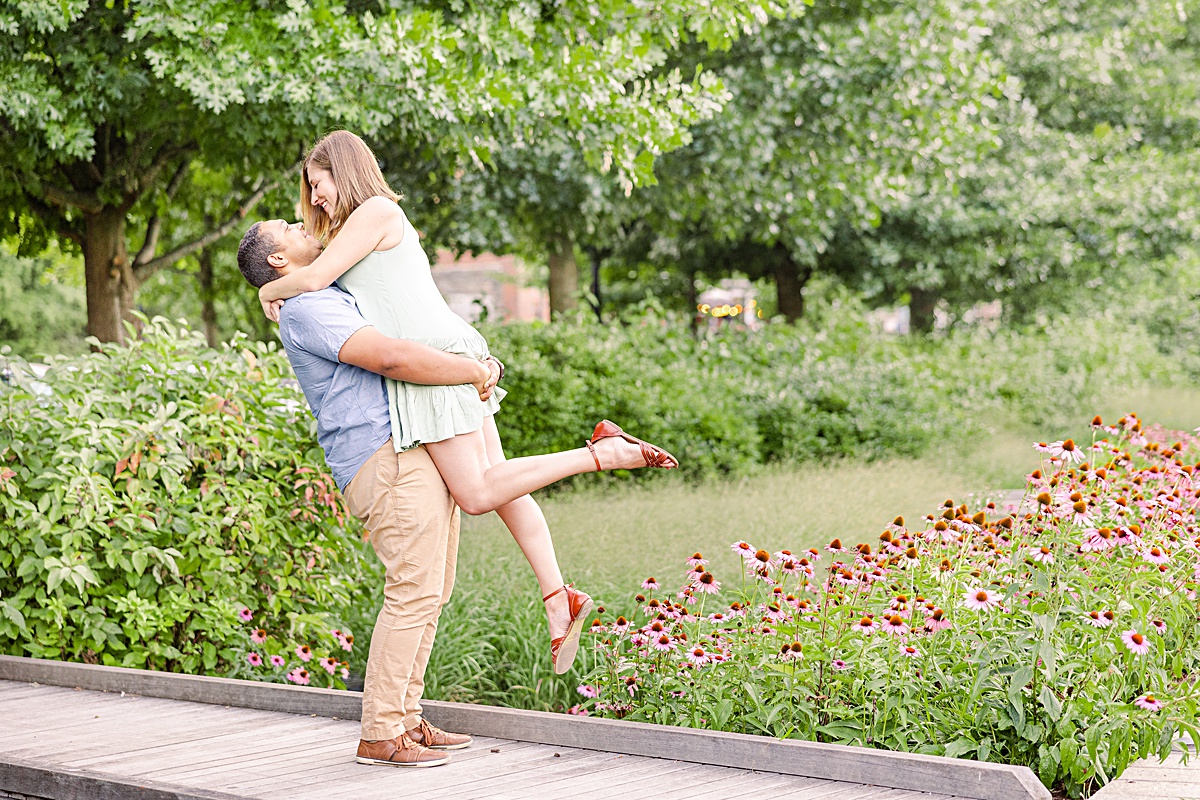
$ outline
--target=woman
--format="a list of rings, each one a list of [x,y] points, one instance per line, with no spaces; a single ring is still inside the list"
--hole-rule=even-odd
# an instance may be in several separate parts
[[[481,403],[473,386],[422,386],[387,380],[394,445],[397,451],[424,444],[457,504],[469,515],[497,511],[531,564],[543,592],[552,640],[551,650],[555,673],[565,673],[574,661],[585,617],[593,606],[591,598],[563,582],[544,515],[529,493],[570,475],[596,470],[650,466],[671,469],[679,464],[667,451],[630,436],[608,420],[597,425],[585,448],[506,461],[493,417],[505,392],[498,388],[488,402]],[[335,131],[317,143],[306,157],[302,174],[302,210],[306,229],[326,246],[314,264],[262,286],[259,297],[268,316],[277,321],[280,300],[325,288],[335,281],[354,296],[364,317],[385,335],[419,341],[444,350],[482,358],[488,355],[486,340],[450,310],[436,288],[417,233],[397,203],[399,198],[386,184],[373,153],[360,138],[346,131]]]

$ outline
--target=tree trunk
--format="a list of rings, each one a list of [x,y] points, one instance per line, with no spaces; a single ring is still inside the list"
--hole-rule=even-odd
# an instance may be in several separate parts
[[[794,322],[802,318],[804,310],[803,288],[811,276],[813,271],[811,266],[799,266],[790,256],[785,256],[775,270],[775,277],[778,311],[790,322]]]
[[[208,347],[216,348],[219,346],[219,336],[217,327],[213,270],[213,253],[211,247],[206,247],[199,252],[197,257],[199,264],[198,280],[200,285],[201,316]]]
[[[118,208],[105,207],[97,213],[85,215],[84,263],[88,320],[87,332],[103,342],[124,342],[124,332],[122,324],[123,312],[130,308],[135,287],[128,285],[131,279],[125,235],[125,213]]]
[[[936,292],[916,287],[910,287],[910,293],[911,297],[909,307],[910,317],[909,328],[911,333],[927,334],[933,331],[935,320],[935,309],[939,298]]]
[[[576,310],[578,303],[579,277],[572,238],[567,231],[558,231],[550,236],[548,243],[549,257],[549,297],[552,318]]]

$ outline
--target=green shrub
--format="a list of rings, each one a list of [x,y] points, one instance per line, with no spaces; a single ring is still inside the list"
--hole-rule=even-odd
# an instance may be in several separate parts
[[[177,671],[229,673],[243,669],[251,627],[263,627],[275,641],[273,652],[289,653],[304,643],[324,657],[338,650],[332,631],[364,587],[378,582],[373,559],[366,559],[315,441],[314,425],[284,356],[272,344],[243,347],[236,341],[219,352],[206,348],[201,336],[155,318],[129,347],[93,344],[99,352],[72,358],[58,356],[41,382],[32,379],[24,362],[8,359],[12,386],[0,385],[0,650],[12,654]],[[282,671],[259,676],[282,681]]]

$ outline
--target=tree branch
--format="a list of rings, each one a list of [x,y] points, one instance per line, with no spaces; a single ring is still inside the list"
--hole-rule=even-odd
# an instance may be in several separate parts
[[[43,185],[42,196],[49,204],[75,207],[87,213],[95,214],[101,212],[104,206],[98,195],[91,192],[81,192],[64,190],[51,185]]]
[[[133,263],[135,267],[147,263],[152,259],[157,246],[161,230],[162,217],[156,211],[149,220],[143,245],[134,259]],[[189,162],[184,161],[177,169],[170,181],[165,192],[167,202],[169,203],[177,192],[188,172]]]
[[[217,241],[226,235],[245,219],[266,194],[281,185],[300,165],[296,164],[278,179],[268,184],[260,183],[254,192],[245,200],[227,221],[212,231],[157,258],[135,266],[134,275],[139,284],[143,282],[157,271]]]

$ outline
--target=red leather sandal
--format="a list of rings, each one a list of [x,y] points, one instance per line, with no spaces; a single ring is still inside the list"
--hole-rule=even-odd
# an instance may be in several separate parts
[[[565,585],[545,596],[543,602],[564,591],[567,595],[568,609],[571,617],[567,633],[552,640],[551,645],[552,665],[556,674],[564,674],[570,669],[576,657],[580,638],[587,616],[594,604],[592,598],[585,593],[573,589],[573,584]]]
[[[597,467],[597,471],[604,471],[593,444],[601,439],[619,436],[628,442],[640,445],[642,456],[647,467],[670,469],[678,466],[678,460],[668,452],[661,448],[625,433],[619,426],[608,420],[603,420],[595,428],[592,438],[586,442],[586,446],[592,455]]]

